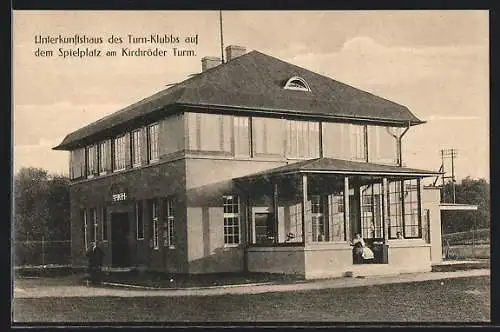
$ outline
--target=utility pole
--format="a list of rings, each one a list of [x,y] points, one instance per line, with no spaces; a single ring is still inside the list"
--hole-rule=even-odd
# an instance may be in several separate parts
[[[443,197],[443,201],[444,203],[446,201],[445,197],[446,193],[444,189],[445,187],[446,180],[451,180],[452,186],[452,199],[453,203],[456,203],[456,192],[455,187],[456,183],[454,165],[454,160],[457,156],[457,150],[455,149],[442,149],[441,151],[441,155],[442,161],[441,168],[443,173],[442,178]],[[446,175],[445,159],[451,159],[451,176],[446,176],[445,173]]]

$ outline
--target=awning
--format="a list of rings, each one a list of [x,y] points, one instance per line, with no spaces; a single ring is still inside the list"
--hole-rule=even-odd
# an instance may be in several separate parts
[[[441,211],[462,211],[466,210],[470,211],[474,211],[478,209],[478,206],[476,205],[466,204],[446,203],[440,203],[440,205],[439,206]]]
[[[264,171],[233,179],[238,182],[246,182],[264,178],[278,177],[291,174],[327,174],[348,175],[375,176],[406,179],[422,177],[430,177],[442,174],[441,172],[432,171],[380,164],[350,161],[330,158],[317,158],[314,159],[296,162]]]

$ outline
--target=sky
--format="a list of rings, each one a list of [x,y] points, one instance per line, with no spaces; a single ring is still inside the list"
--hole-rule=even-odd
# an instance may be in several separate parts
[[[457,180],[467,177],[489,179],[489,32],[487,11],[412,11],[223,11],[224,45],[242,45],[249,51],[256,50],[316,72],[406,106],[418,117],[428,122],[411,128],[403,138],[403,160],[408,167],[438,170],[441,164],[440,149],[457,149],[455,168]],[[169,84],[179,82],[201,71],[201,58],[205,56],[220,56],[219,11],[13,11],[13,166],[15,172],[24,167],[40,167],[57,174],[68,174],[69,152],[50,150],[60,143],[66,134],[163,89]],[[127,38],[128,34],[143,36],[156,33],[182,37],[198,35],[198,45],[182,45],[178,48],[193,49],[197,55],[189,57],[103,57],[87,58],[37,57],[34,52],[37,48],[57,50],[61,46],[65,49],[92,47],[88,45],[35,45],[35,36],[73,36],[77,34],[107,39],[112,35]],[[119,50],[122,45],[106,45],[100,48]],[[155,45],[131,45],[146,48]]]

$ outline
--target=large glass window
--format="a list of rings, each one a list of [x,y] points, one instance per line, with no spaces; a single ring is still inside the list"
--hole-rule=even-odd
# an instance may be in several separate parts
[[[174,200],[171,198],[165,200],[164,209],[165,213],[163,234],[164,238],[164,247],[175,248],[175,223],[174,204]]]
[[[96,145],[92,145],[87,147],[87,176],[91,177],[97,174],[98,174],[97,163],[97,147]]]
[[[71,179],[77,179],[83,177],[85,174],[85,158],[86,150],[83,148],[82,148],[71,151],[70,156],[70,175]]]
[[[127,136],[124,135],[117,137],[113,140],[113,170],[116,171],[124,170],[126,167],[126,137]]]
[[[224,244],[240,244],[240,217],[239,213],[240,209],[239,204],[239,196],[223,196],[224,227]]]
[[[324,196],[320,195],[311,195],[311,206],[312,228],[312,242],[321,242],[328,241],[328,232],[327,225],[325,222],[326,217],[325,208],[325,203]]]
[[[141,165],[141,154],[142,148],[141,133],[141,129],[136,130],[132,131],[131,136],[131,156],[132,164],[135,168],[136,167]]]
[[[381,183],[376,183],[361,187],[361,233],[363,238],[373,239],[374,238],[383,238],[383,222],[381,194]]]
[[[159,208],[158,204],[156,200],[152,200],[150,206],[150,210],[152,223],[151,224],[152,228],[152,232],[153,248],[155,249],[159,249]]]
[[[287,123],[287,143],[286,145],[287,157],[296,158],[314,158],[319,157],[319,122],[300,121],[288,120]]]
[[[253,150],[255,155],[274,156],[283,156],[285,148],[285,129],[284,120],[280,119],[254,117],[252,120],[252,128]]]
[[[343,194],[334,194],[328,196],[329,206],[328,212],[329,216],[330,224],[330,229],[329,233],[330,241],[345,241],[345,232],[344,209],[344,198]]]
[[[406,238],[422,238],[422,233],[421,220],[419,216],[418,188],[418,180],[408,180],[404,182],[404,229],[403,236]]]
[[[249,121],[249,117],[242,117],[234,116],[234,148],[235,156],[241,156],[246,157],[250,156],[250,138]]]
[[[98,233],[98,224],[97,213],[97,209],[93,208],[92,210],[91,208],[91,213],[93,228],[93,237],[92,239],[94,243],[97,243]]]
[[[397,141],[396,136],[397,132],[397,128],[390,127],[376,126],[367,126],[368,134],[368,153],[369,161],[374,163],[397,164]]]
[[[148,149],[148,161],[149,163],[154,162],[159,160],[159,127],[158,123],[154,123],[156,124],[149,125],[147,128],[147,132],[148,142],[147,141]]]
[[[366,148],[365,143],[366,127],[362,125],[354,125],[349,125],[350,133],[350,138],[351,158],[355,160],[366,161]]]
[[[228,154],[232,153],[233,129],[235,125],[232,116],[216,114],[196,113],[187,113],[189,136],[188,134],[189,150],[208,152]]]
[[[389,238],[391,239],[402,238],[403,234],[402,229],[402,204],[401,189],[402,181],[389,182],[388,204],[389,222]]]
[[[98,160],[98,168],[99,174],[103,174],[107,171],[109,170],[109,153],[110,155],[109,141],[104,141],[99,143],[98,150],[99,157]]]

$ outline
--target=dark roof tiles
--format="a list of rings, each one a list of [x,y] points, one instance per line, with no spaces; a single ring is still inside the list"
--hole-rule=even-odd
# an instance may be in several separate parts
[[[62,143],[54,149],[71,148],[85,140],[102,132],[173,105],[194,105],[232,108],[236,111],[243,109],[248,110],[256,109],[271,113],[279,111],[283,114],[310,116],[322,116],[334,119],[343,118],[365,120],[369,119],[400,124],[418,124],[423,122],[414,115],[406,107],[308,70],[256,51],[252,51],[233,60],[193,76],[188,79],[129,106],[82,128],[66,136]],[[283,88],[286,81],[293,76],[299,76],[306,80],[312,92],[289,90]]]

